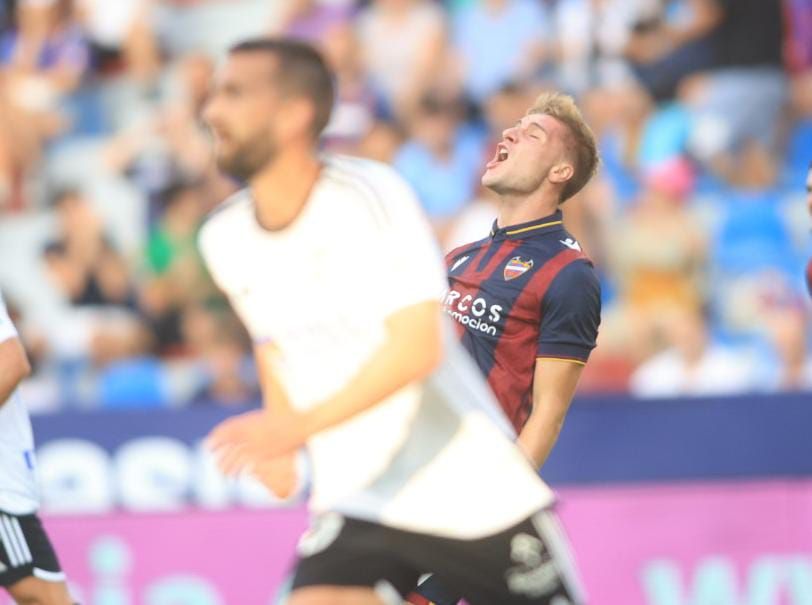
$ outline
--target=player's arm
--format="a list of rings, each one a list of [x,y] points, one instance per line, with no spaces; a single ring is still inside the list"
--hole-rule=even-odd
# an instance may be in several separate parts
[[[427,301],[406,307],[391,314],[386,321],[387,335],[385,341],[347,385],[332,398],[305,413],[305,424],[308,435],[322,431],[360,413],[378,403],[402,388],[431,374],[440,363],[442,356],[441,311],[439,302]]]
[[[559,435],[584,366],[579,362],[564,359],[538,358],[535,365],[533,396],[533,409],[517,440],[519,446],[536,468],[540,468],[546,461]]]
[[[545,463],[559,435],[583,369],[591,351],[595,347],[600,318],[600,283],[590,263],[578,260],[564,267],[552,282],[542,301],[541,320],[535,365],[532,399],[533,409],[518,438],[518,445],[539,469]]]
[[[10,397],[21,381],[30,374],[31,368],[24,350],[18,338],[14,337],[10,337],[0,342],[0,406],[2,406]]]
[[[386,321],[387,334],[383,343],[347,384],[331,398],[305,411],[296,410],[287,405],[276,405],[272,400],[274,390],[263,394],[267,404],[263,410],[246,413],[227,419],[215,428],[209,436],[209,445],[219,453],[219,466],[227,474],[234,473],[248,466],[254,468],[258,476],[263,473],[261,465],[269,464],[279,470],[276,460],[287,457],[315,434],[338,424],[370,408],[405,386],[426,377],[437,367],[442,357],[440,303],[429,301],[407,306],[390,314]],[[269,367],[261,371],[260,381],[264,388],[275,388],[272,360]],[[279,491],[260,477],[279,496]]]

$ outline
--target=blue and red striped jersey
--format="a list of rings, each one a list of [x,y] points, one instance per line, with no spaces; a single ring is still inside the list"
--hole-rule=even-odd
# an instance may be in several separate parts
[[[499,229],[495,222],[490,237],[453,250],[447,256],[449,288],[443,300],[446,311],[453,318],[462,343],[477,363],[516,430],[520,431],[531,411],[535,363],[538,358],[565,359],[584,364],[595,346],[600,318],[600,284],[592,263],[583,253],[579,244],[564,228],[561,211],[553,215],[531,222]]]

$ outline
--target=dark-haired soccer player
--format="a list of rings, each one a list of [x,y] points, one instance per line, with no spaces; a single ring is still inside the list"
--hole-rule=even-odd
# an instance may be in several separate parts
[[[228,420],[214,430],[210,438],[225,471],[252,468],[278,493],[289,489],[292,452],[306,446],[312,466],[310,510],[315,514],[311,530],[302,537],[289,605],[384,605],[399,603],[428,565],[474,605],[545,605],[582,602],[570,581],[568,557],[561,549],[561,534],[547,509],[553,496],[511,440],[516,437],[473,362],[454,338],[442,339],[445,318],[438,297],[446,285],[444,268],[412,190],[391,168],[375,162],[318,154],[316,141],[329,116],[333,98],[331,75],[319,55],[308,46],[284,40],[254,40],[234,47],[220,74],[204,115],[214,134],[219,166],[249,184],[212,214],[200,232],[200,245],[211,274],[226,293],[253,338],[266,408]]]
[[[481,183],[499,195],[499,213],[488,238],[455,249],[447,255],[449,289],[443,301],[447,312],[455,321],[459,339],[475,360],[517,432],[519,446],[537,469],[544,464],[559,434],[583,368],[596,341],[600,317],[600,285],[592,265],[573,236],[564,229],[560,205],[583,188],[595,172],[599,160],[593,135],[570,96],[547,92],[539,97],[523,118],[505,132],[492,160],[488,163]],[[438,576],[430,578],[420,585],[419,593],[438,605],[457,603]]]

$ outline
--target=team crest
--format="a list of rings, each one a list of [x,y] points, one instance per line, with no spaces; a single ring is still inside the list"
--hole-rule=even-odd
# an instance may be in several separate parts
[[[521,276],[532,268],[535,262],[531,259],[526,261],[518,256],[511,259],[505,266],[503,274],[505,280],[508,281]]]

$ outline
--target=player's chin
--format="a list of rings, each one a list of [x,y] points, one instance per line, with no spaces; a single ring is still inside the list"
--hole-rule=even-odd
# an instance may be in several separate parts
[[[499,181],[498,176],[494,174],[494,169],[487,169],[482,176],[480,181],[483,186],[487,188],[491,188],[498,187]]]

